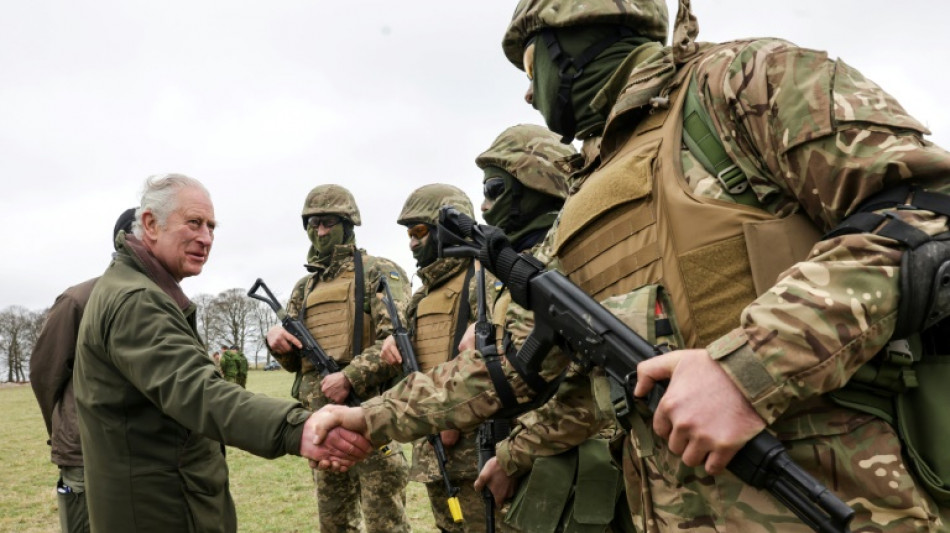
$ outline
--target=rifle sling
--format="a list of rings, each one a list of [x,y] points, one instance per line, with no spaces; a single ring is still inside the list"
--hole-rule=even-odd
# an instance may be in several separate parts
[[[361,354],[363,347],[363,324],[365,299],[365,282],[362,258],[358,248],[354,250],[354,266],[356,283],[354,289],[355,293],[356,311],[354,319],[353,354],[354,359]]]
[[[455,358],[459,353],[459,345],[468,326],[471,316],[471,309],[469,303],[469,286],[474,274],[474,260],[469,265],[466,275],[459,303],[459,311],[456,323],[451,355],[450,360]]]

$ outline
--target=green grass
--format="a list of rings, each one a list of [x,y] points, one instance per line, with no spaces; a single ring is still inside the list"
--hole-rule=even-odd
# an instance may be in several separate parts
[[[56,466],[50,462],[43,420],[29,385],[5,385],[0,388],[0,404],[3,408],[3,416],[0,420],[0,452],[4,465],[0,472],[0,530],[23,533],[58,532],[59,527],[54,486],[58,475]],[[273,460],[265,460],[229,446],[228,455],[232,494],[237,505],[239,530],[243,533],[281,533],[318,531],[317,509],[311,472],[305,460],[298,457],[284,457]],[[423,533],[436,532],[424,486],[410,481],[407,490],[407,509],[413,531]],[[282,371],[252,371],[248,378],[248,390],[276,397],[287,397],[294,376]],[[408,457],[410,448],[404,445]]]

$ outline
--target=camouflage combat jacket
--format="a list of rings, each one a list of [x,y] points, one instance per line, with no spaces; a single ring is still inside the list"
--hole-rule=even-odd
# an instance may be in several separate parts
[[[379,356],[383,340],[392,333],[392,325],[385,307],[376,296],[376,287],[381,276],[387,276],[397,309],[403,314],[409,295],[409,284],[405,272],[396,263],[384,258],[371,256],[361,250],[364,276],[363,283],[364,295],[361,309],[364,313],[364,348],[355,359],[350,352],[339,355],[332,353],[321,339],[320,333],[311,328],[311,332],[324,349],[339,362],[357,397],[365,399],[378,395],[400,372],[399,367],[387,364]],[[287,314],[306,322],[307,312],[301,313],[308,294],[312,292],[318,284],[331,282],[344,275],[352,276],[355,270],[354,256],[355,246],[348,244],[336,246],[327,265],[313,264],[308,267],[312,273],[302,278],[296,283],[286,306]],[[300,387],[297,397],[303,404],[317,408],[328,402],[321,392],[319,375],[309,361],[303,361],[297,352],[291,352],[283,355],[270,352],[286,371],[302,373]],[[348,335],[352,338],[353,332],[349,330]]]
[[[417,274],[424,285],[412,295],[406,314],[408,319],[407,326],[414,346],[418,352],[419,332],[418,327],[420,303],[427,298],[445,299],[452,296],[438,290],[458,277],[464,278],[458,282],[464,282],[472,263],[471,259],[448,258],[439,260],[419,270]],[[477,475],[477,450],[474,431],[468,431],[461,434],[457,443],[446,447],[448,473],[455,479],[474,479]],[[425,438],[414,441],[410,477],[411,481],[424,482],[442,481],[434,451]],[[468,282],[468,301],[461,302],[462,293],[457,296],[451,309],[445,309],[444,318],[446,320],[459,313],[461,304],[469,307],[469,319],[466,325],[474,323],[477,315],[477,278],[473,275]],[[455,324],[445,324],[450,329],[450,338],[456,338]],[[441,362],[449,361],[452,353],[444,353]],[[493,300],[491,296],[494,291],[486,291],[489,297],[488,308]]]

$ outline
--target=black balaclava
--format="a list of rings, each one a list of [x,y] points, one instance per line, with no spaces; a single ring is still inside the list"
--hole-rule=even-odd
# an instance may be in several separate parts
[[[546,231],[553,223],[559,210],[565,200],[526,187],[510,174],[496,167],[484,167],[485,179],[496,177],[503,177],[505,181],[505,190],[495,199],[491,208],[482,214],[487,224],[501,228],[518,251],[530,247],[518,242],[541,230]]]
[[[570,143],[575,137],[581,139],[601,133],[607,117],[592,108],[590,104],[614,72],[633,50],[651,40],[638,35],[629,28],[612,25],[596,25],[569,28],[547,29],[541,31],[531,40],[534,44],[533,97],[532,105],[541,113],[549,129],[561,135],[563,143]]]

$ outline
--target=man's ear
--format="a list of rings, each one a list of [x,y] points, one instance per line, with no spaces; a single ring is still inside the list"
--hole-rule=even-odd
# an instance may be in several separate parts
[[[157,218],[150,210],[145,210],[142,215],[142,224],[144,236],[154,241],[157,238],[159,225]]]

